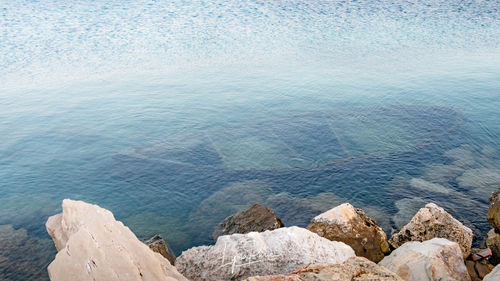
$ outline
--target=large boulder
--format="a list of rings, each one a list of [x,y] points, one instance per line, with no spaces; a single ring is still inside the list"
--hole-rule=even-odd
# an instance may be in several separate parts
[[[491,226],[499,233],[500,233],[500,188],[499,190],[491,194],[490,198],[489,199],[490,205],[488,210],[487,219]]]
[[[228,235],[236,233],[244,234],[251,232],[262,232],[266,230],[273,230],[284,226],[284,225],[280,218],[270,209],[258,204],[254,204],[253,206],[246,210],[237,213],[228,217],[214,229],[213,236],[215,241],[220,235]]]
[[[372,261],[376,262],[380,261],[389,250],[389,246],[386,233],[380,228],[374,220],[366,216],[363,210],[354,208],[351,204],[347,203],[338,206],[313,218],[307,229],[321,236],[333,241],[340,241],[345,243],[353,248],[357,256],[362,256]]]
[[[350,281],[354,280],[359,281],[371,281],[375,280],[380,281],[404,281],[397,274],[362,257],[352,257],[342,264],[311,264],[300,268],[287,275],[259,276],[250,277],[245,281],[319,281]]]
[[[473,236],[472,230],[464,225],[454,218],[442,208],[433,203],[428,203],[425,207],[420,209],[407,225],[397,232],[393,234],[389,241],[389,243],[392,247],[397,248],[409,241],[425,241],[434,238],[445,238],[451,241],[458,243],[462,252],[463,258],[465,258],[470,255]]]
[[[163,280],[167,281],[180,280],[187,280],[164,258],[159,254],[152,251],[134,235],[130,229],[115,219],[111,212],[96,205],[89,204],[82,201],[76,201],[65,199],[62,204],[62,213],[49,218],[46,224],[47,231],[52,238],[58,251],[54,261],[48,267],[49,276],[52,281],[59,280],[86,280],[90,281],[99,280],[152,280]]]
[[[436,281],[443,280],[470,281],[470,277],[463,260],[462,253],[458,244],[442,238],[436,238],[423,242],[407,242],[395,250],[388,256],[385,257],[379,264],[396,273],[405,280],[417,281],[422,280]]]
[[[496,281],[500,280],[500,265],[497,265],[489,274],[484,277],[483,281]]]
[[[175,264],[175,255],[173,252],[164,240],[159,234],[157,234],[152,237],[144,242],[151,250],[160,254],[164,257],[173,265]]]
[[[297,268],[312,263],[329,263],[333,264],[342,263],[351,257],[355,256],[354,251],[344,243],[331,241],[321,237],[305,229],[297,227],[287,227],[265,232],[252,232],[245,234],[234,234],[219,237],[215,245],[195,247],[183,252],[176,260],[176,265],[179,271],[191,280],[203,281],[208,280],[242,280],[250,276],[280,274],[288,273]]]

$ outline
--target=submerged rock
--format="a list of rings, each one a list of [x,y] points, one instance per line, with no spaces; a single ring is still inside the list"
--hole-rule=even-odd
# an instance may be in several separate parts
[[[412,178],[410,181],[410,186],[415,189],[427,192],[431,192],[444,194],[448,194],[453,192],[453,190],[445,187],[443,185],[430,182],[423,179],[417,178]]]
[[[311,264],[300,268],[287,275],[259,276],[250,277],[245,281],[319,281],[349,281],[353,280],[360,281],[366,280],[389,281],[403,281],[397,274],[362,257],[352,257],[342,264]]]
[[[499,188],[496,192],[492,193],[489,199],[490,205],[488,211],[487,219],[490,224],[496,231],[500,233],[500,190]]]
[[[500,265],[497,265],[489,274],[484,277],[483,281],[496,281],[500,280]]]
[[[480,198],[486,198],[492,194],[490,193],[496,191],[500,185],[500,169],[480,168],[475,169],[470,169],[465,171],[462,175],[457,178],[457,181],[462,188],[467,188],[473,187],[476,188],[468,192]]]
[[[445,238],[451,241],[458,243],[465,259],[470,254],[473,236],[472,230],[464,225],[454,218],[442,208],[433,203],[429,203],[424,208],[420,209],[407,225],[406,225],[399,231],[393,234],[389,241],[390,245],[395,248],[397,248],[409,241],[423,241],[438,237],[441,238]]]
[[[260,181],[244,181],[231,184],[217,191],[200,203],[197,209],[191,212],[188,225],[190,232],[194,234],[197,241],[205,242],[212,240],[211,232],[205,236],[206,229],[212,229],[230,215],[248,209],[254,204],[260,204],[269,208],[280,215],[280,218],[284,224],[291,225],[307,226],[311,218],[329,209],[332,205],[344,203],[345,199],[339,197],[332,193],[326,192],[318,194],[312,197],[302,198],[293,196],[287,192],[282,192],[275,194],[271,188],[264,182]]]
[[[145,241],[145,244],[152,250],[160,254],[168,260],[169,260],[170,264],[174,265],[175,263],[175,255],[167,244],[164,240],[160,235],[157,234]]]
[[[404,198],[399,200],[395,202],[395,205],[398,210],[398,212],[394,215],[392,219],[395,225],[398,229],[402,228],[405,224],[409,222],[414,215],[421,208],[425,206],[429,202],[419,197],[415,197],[413,198]]]
[[[358,256],[362,256],[372,261],[376,262],[380,261],[389,250],[386,233],[380,228],[374,220],[366,216],[363,210],[354,208],[350,203],[345,203],[336,207],[313,218],[307,229],[321,236],[333,241],[341,241],[352,247]]]
[[[16,281],[20,280],[41,281],[46,281],[48,278],[45,268],[54,253],[51,239],[42,239],[31,236],[26,229],[22,228],[15,229],[12,225],[0,225],[0,280],[5,281]]]
[[[255,204],[247,210],[235,214],[228,217],[214,229],[213,236],[215,241],[220,235],[227,235],[237,233],[244,234],[250,232],[261,232],[267,230],[273,230],[284,226],[284,225],[280,218],[270,209],[258,204]]]
[[[49,276],[51,280],[110,280],[170,280],[187,280],[164,258],[159,254],[152,251],[143,243],[139,241],[130,229],[115,219],[111,212],[96,205],[89,204],[82,201],[76,201],[65,199],[62,204],[63,212],[49,218],[46,224],[47,231],[54,241],[58,252],[54,260],[48,267]]]
[[[349,258],[355,256],[354,251],[344,243],[327,240],[305,229],[297,227],[284,227],[271,231],[259,232],[252,232],[245,234],[234,234],[219,237],[215,245],[195,247],[185,251],[177,258],[176,265],[179,271],[191,280],[203,281],[208,280],[242,280],[251,276],[288,273],[297,268],[312,263],[328,263],[335,264],[344,262]]]
[[[389,256],[385,257],[379,264],[396,273],[405,280],[419,281],[420,280],[428,280],[432,281],[445,280],[468,281],[470,277],[464,263],[461,250],[458,244],[442,238],[435,238],[424,242],[408,242],[392,252]]]

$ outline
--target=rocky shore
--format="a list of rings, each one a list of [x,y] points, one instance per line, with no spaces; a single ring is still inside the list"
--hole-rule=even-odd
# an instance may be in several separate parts
[[[111,212],[96,205],[65,199],[62,204],[62,213],[49,218],[46,227],[59,253],[48,267],[50,280],[57,280],[170,280],[215,281],[226,280],[269,281],[356,280],[412,280],[500,281],[500,265],[496,266],[500,258],[500,190],[491,195],[489,212],[485,216],[492,228],[488,235],[484,249],[472,248],[473,232],[441,207],[431,203],[422,208],[399,230],[388,237],[376,221],[366,215],[364,211],[346,203],[337,206],[311,219],[308,228],[286,227],[276,213],[266,207],[256,204],[249,209],[229,216],[215,228],[213,235],[216,240],[215,245],[194,247],[185,251],[176,258],[162,238],[157,235],[146,241],[140,241],[128,227],[116,220]]]

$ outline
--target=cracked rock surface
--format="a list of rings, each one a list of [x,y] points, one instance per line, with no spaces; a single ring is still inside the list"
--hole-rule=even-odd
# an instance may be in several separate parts
[[[48,267],[49,276],[52,281],[80,280],[85,281],[103,280],[110,281],[117,280],[172,281],[176,280],[187,281],[167,259],[149,249],[147,245],[138,240],[131,230],[120,222],[116,220],[111,212],[96,205],[89,204],[82,201],[76,201],[65,199],[62,204],[62,213],[49,218],[46,224],[47,231],[53,240],[58,252],[54,260]]]
[[[317,280],[326,281],[404,281],[397,274],[362,257],[352,257],[342,264],[311,264],[300,268],[287,275],[259,276],[250,277],[245,281],[319,281]]]
[[[322,263],[335,264],[342,263],[351,257],[355,256],[353,248],[341,242],[331,241],[305,229],[293,226],[280,228],[271,231],[257,232],[252,232],[245,234],[236,234],[220,236],[215,245],[195,247],[185,251],[177,258],[176,265],[180,272],[189,279],[198,281],[243,280],[251,276],[262,275],[287,274],[293,270],[311,263]]]
[[[454,218],[442,208],[433,203],[428,203],[425,207],[420,209],[407,225],[406,225],[399,231],[393,234],[389,241],[389,243],[392,247],[397,248],[406,243],[412,241],[424,241],[436,238],[444,238],[457,243],[460,247],[464,259],[470,255],[473,237],[473,233],[471,229],[465,226],[460,222]]]
[[[313,218],[307,229],[321,236],[333,241],[340,241],[345,243],[353,248],[357,256],[361,256],[375,262],[378,262],[383,259],[385,254],[389,253],[389,246],[386,234],[380,226],[372,219],[367,216],[363,210],[354,208],[350,203],[345,203],[336,207]]]
[[[413,241],[405,243],[383,259],[379,264],[380,265],[394,272],[405,280],[412,281],[418,281],[422,280],[435,281],[451,280],[460,281],[470,281],[471,279],[463,260],[462,253],[458,244],[443,238],[435,238],[430,240],[422,242]]]

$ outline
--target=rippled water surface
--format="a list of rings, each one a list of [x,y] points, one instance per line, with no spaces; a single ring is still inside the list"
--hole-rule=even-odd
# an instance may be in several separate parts
[[[0,280],[47,280],[46,268],[56,251],[43,226],[48,216],[59,212],[62,198],[82,199],[110,210],[142,239],[159,232],[178,254],[192,246],[212,243],[212,228],[228,215],[258,202],[274,209],[287,225],[305,226],[314,215],[347,201],[366,210],[388,233],[404,225],[425,202],[436,202],[474,230],[479,245],[489,228],[485,218],[489,194],[500,186],[500,3],[496,1],[364,1],[145,1],[139,0],[117,1],[0,1]]]

